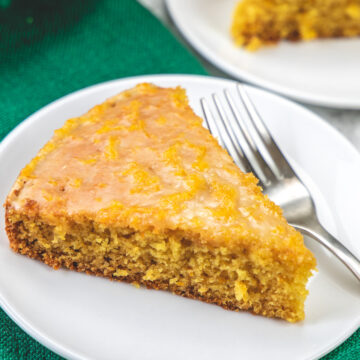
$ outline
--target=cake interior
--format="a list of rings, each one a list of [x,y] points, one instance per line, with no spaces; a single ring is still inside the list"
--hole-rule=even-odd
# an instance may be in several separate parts
[[[232,310],[248,310],[256,314],[285,319],[291,322],[302,320],[304,316],[303,305],[308,292],[305,287],[307,280],[311,273],[312,264],[305,262],[301,264],[295,261],[280,262],[274,255],[272,259],[261,257],[260,253],[250,252],[245,248],[212,247],[208,244],[201,244],[196,234],[179,231],[168,231],[164,233],[156,233],[150,230],[140,232],[130,228],[104,226],[85,217],[76,219],[57,219],[57,225],[51,225],[37,216],[29,216],[12,209],[7,209],[7,229],[12,249],[27,256],[41,260],[56,269],[61,267],[118,280],[141,284],[151,288],[169,290],[177,294],[217,304]]]

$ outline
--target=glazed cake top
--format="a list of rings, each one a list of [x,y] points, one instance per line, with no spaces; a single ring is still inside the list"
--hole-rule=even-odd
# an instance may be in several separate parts
[[[23,169],[6,202],[14,209],[38,214],[55,223],[62,217],[80,219],[84,216],[104,224],[115,224],[140,230],[150,229],[154,231],[178,230],[193,234],[202,242],[228,246],[240,244],[252,248],[267,248],[290,251],[310,256],[310,252],[304,247],[301,235],[288,225],[279,207],[262,194],[254,175],[242,173],[225,151],[202,125],[202,119],[195,115],[189,106],[185,91],[181,88],[162,88],[149,84],[141,84],[109,99],[102,104],[96,106],[83,116],[68,120],[61,129],[56,130],[53,137],[30,163]]]

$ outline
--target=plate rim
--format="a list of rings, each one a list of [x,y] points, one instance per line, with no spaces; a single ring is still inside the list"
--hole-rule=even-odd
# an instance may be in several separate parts
[[[211,76],[184,74],[151,74],[147,75],[141,75],[110,80],[92,85],[67,94],[53,101],[36,111],[21,122],[12,130],[8,133],[0,143],[0,156],[9,143],[25,128],[30,125],[38,117],[44,116],[50,110],[57,106],[60,106],[70,98],[81,96],[85,93],[97,92],[103,88],[120,83],[132,82],[137,80],[155,82],[162,79],[173,82],[180,81],[192,81],[196,83],[200,81],[207,81],[210,83],[218,82],[219,84],[230,83],[236,83],[236,80]],[[17,312],[5,298],[2,293],[0,287],[0,305],[4,312],[23,330],[34,339],[44,346],[57,354],[66,358],[77,359],[92,359],[87,356],[75,351],[71,348],[67,348],[55,339],[49,337],[40,330],[33,326],[25,319],[21,313]],[[352,143],[341,133],[334,128],[318,115],[301,105],[266,90],[250,85],[245,85],[253,89],[257,92],[263,93],[265,96],[276,97],[278,101],[283,102],[300,112],[304,112],[310,117],[319,122],[340,139],[343,145],[360,161],[360,154]],[[327,354],[341,344],[353,334],[360,326],[360,317],[357,323],[346,331],[333,343],[312,356],[313,357],[303,359],[317,359]]]
[[[208,48],[196,34],[191,32],[179,18],[175,9],[177,2],[173,0],[165,0],[165,5],[166,11],[169,17],[182,37],[193,50],[202,57],[220,70],[240,81],[244,81],[257,86],[265,90],[274,92],[289,99],[302,102],[306,104],[339,109],[356,110],[360,109],[360,96],[358,101],[348,100],[344,98],[340,99],[336,96],[316,95],[308,95],[305,91],[294,90],[290,87],[288,87],[263,79],[259,76],[249,73],[241,68],[229,63],[216,55],[210,48]]]

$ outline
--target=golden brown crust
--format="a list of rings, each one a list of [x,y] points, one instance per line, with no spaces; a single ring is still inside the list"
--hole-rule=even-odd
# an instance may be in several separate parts
[[[241,306],[225,302],[221,298],[217,298],[201,294],[195,291],[193,287],[181,288],[174,284],[170,286],[168,281],[151,281],[143,280],[142,275],[134,276],[122,276],[115,277],[111,275],[107,275],[103,272],[98,270],[90,269],[89,265],[85,263],[79,263],[75,264],[71,261],[60,263],[56,257],[50,255],[44,251],[44,253],[38,253],[34,251],[30,244],[25,241],[18,241],[17,234],[17,227],[10,223],[8,216],[6,216],[6,229],[12,250],[18,253],[40,261],[56,270],[62,267],[75,271],[106,278],[112,281],[119,281],[144,286],[150,289],[169,291],[177,295],[196,300],[200,300],[207,303],[218,305],[227,310],[231,310],[235,311],[244,310],[248,311],[255,315],[259,315],[259,313],[254,312],[250,307],[245,305]],[[9,210],[7,206],[5,210]]]
[[[171,285],[166,281],[151,281],[143,280],[142,276],[123,276],[116,277],[104,274],[105,273],[99,270],[95,271],[89,268],[88,264],[84,263],[79,263],[75,266],[73,262],[71,262],[60,264],[56,258],[48,255],[47,253],[41,254],[34,252],[30,246],[21,246],[21,251],[18,243],[13,239],[11,248],[16,252],[20,254],[25,255],[33,259],[39,260],[49,266],[56,270],[62,267],[67,269],[85,273],[89,275],[93,275],[106,278],[112,281],[124,282],[144,286],[150,289],[170,291],[175,294],[192,299],[199,300],[218,305],[224,308],[224,309],[237,311],[242,310],[252,310],[247,307],[243,307],[225,302],[220,299],[205,295],[202,295],[194,291],[194,289],[190,287],[186,288],[180,288],[176,285]],[[251,313],[258,315],[254,312]]]
[[[292,322],[304,319],[303,302],[307,294],[304,286],[308,276],[311,264],[304,262],[297,270],[291,270],[277,263],[267,264],[268,275],[261,275],[263,264],[259,268],[246,257],[246,251],[243,255],[232,253],[222,254],[223,248],[220,252],[220,257],[204,255],[204,248],[200,252],[190,255],[194,250],[192,241],[181,237],[180,244],[184,244],[183,254],[185,258],[181,257],[175,260],[178,264],[177,268],[182,269],[181,273],[173,270],[174,259],[169,258],[164,265],[157,268],[160,272],[160,278],[154,277],[154,264],[164,259],[163,253],[152,254],[151,261],[141,267],[139,260],[133,259],[131,253],[136,244],[124,251],[127,239],[133,236],[134,231],[128,231],[121,241],[121,246],[112,250],[108,249],[106,254],[102,252],[101,245],[90,246],[84,244],[91,242],[91,233],[87,240],[81,232],[78,236],[84,241],[81,252],[85,254],[81,259],[72,247],[76,241],[58,246],[52,234],[46,230],[46,224],[41,223],[41,219],[35,217],[30,219],[20,214],[15,213],[8,203],[6,209],[6,228],[12,249],[16,252],[41,261],[55,269],[62,267],[115,280],[130,282],[143,285],[155,289],[167,290],[183,296],[219,305],[226,309],[237,310],[247,310],[264,316],[281,318]],[[212,264],[217,264],[215,272],[208,267],[202,269],[200,265],[200,275],[205,270],[207,279],[194,277],[194,270],[199,277],[199,269],[193,262],[199,260],[198,264],[204,264],[208,261]],[[224,271],[228,274],[238,273],[241,277],[229,278],[223,276]],[[284,278],[294,271],[299,272],[293,280],[291,275],[289,281]],[[161,241],[149,246],[157,248]],[[28,232],[25,224],[29,225],[32,233]],[[79,223],[73,227],[79,229]],[[49,236],[45,242],[43,236]],[[153,273],[149,279],[149,271]],[[178,280],[174,281],[174,273]],[[69,236],[75,236],[73,231]],[[237,294],[240,290],[240,300]],[[207,249],[211,253],[214,249]],[[276,278],[272,272],[277,273]],[[35,231],[36,226],[40,231]],[[123,275],[124,270],[128,275]],[[239,261],[235,260],[240,256]],[[129,254],[124,257],[124,253]],[[282,280],[278,281],[279,276]]]

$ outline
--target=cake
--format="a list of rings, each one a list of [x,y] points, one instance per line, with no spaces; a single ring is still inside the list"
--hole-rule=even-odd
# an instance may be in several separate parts
[[[243,46],[250,50],[255,50],[264,45],[275,43],[282,39],[295,41],[300,40],[308,40],[318,38],[351,37],[360,36],[360,0],[241,0],[237,5],[234,12],[231,33],[236,44]]]
[[[94,107],[85,115],[67,120],[31,162],[21,171],[6,200],[6,229],[12,250],[41,261],[55,269],[62,267],[150,288],[168,290],[179,295],[220,305],[226,309],[241,310],[294,322],[304,319],[304,302],[308,293],[306,284],[315,266],[314,256],[304,245],[302,235],[287,223],[280,208],[263,195],[255,177],[250,173],[242,173],[227,153],[202,125],[202,120],[190,109],[184,88],[161,88],[151,84],[140,84]]]

